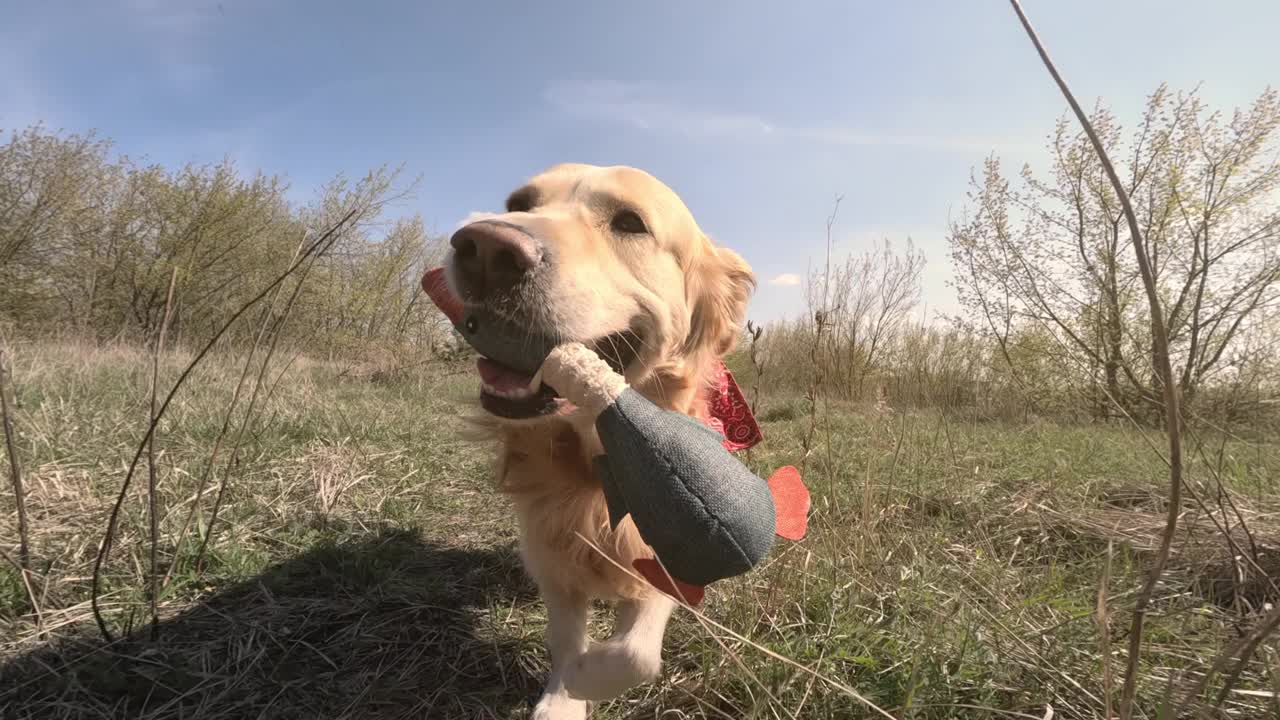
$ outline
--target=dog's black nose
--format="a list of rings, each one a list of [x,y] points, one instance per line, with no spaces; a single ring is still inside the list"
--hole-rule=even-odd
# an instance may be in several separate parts
[[[486,221],[479,221],[465,226],[454,233],[450,242],[455,251],[453,260],[460,291],[465,299],[476,301],[483,300],[488,296],[509,291],[523,279],[525,275],[542,261],[542,246],[536,239],[519,227],[505,223]]]

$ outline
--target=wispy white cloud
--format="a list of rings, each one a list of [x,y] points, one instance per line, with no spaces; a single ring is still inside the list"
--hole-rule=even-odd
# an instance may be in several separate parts
[[[704,108],[686,107],[661,99],[637,86],[611,82],[567,82],[553,84],[546,89],[544,97],[555,108],[566,113],[625,125],[644,130],[685,133],[693,135],[748,136],[768,135],[774,133],[774,127],[756,115],[720,111]]]
[[[762,139],[790,140],[837,146],[899,146],[971,152],[988,152],[994,149],[1020,149],[1031,144],[1014,139],[869,132],[858,128],[819,125],[809,126],[789,126],[776,123],[759,114],[735,112],[677,102],[643,86],[604,81],[555,82],[544,91],[544,99],[554,108],[564,113],[655,132],[741,140]]]
[[[769,286],[790,287],[798,286],[802,283],[802,279],[800,275],[793,273],[784,273],[775,277],[769,281]]]
[[[1028,143],[1005,139],[957,136],[956,137],[908,134],[887,134],[869,133],[847,128],[831,127],[795,128],[788,133],[799,138],[832,145],[859,146],[897,146],[984,153],[997,149],[1010,149],[1021,148]]]

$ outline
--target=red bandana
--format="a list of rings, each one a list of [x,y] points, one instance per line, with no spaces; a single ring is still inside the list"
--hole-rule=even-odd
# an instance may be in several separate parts
[[[714,386],[708,397],[708,408],[709,416],[705,423],[726,437],[723,446],[731,452],[751,448],[763,440],[762,432],[732,374],[722,361],[717,368],[714,380]]]

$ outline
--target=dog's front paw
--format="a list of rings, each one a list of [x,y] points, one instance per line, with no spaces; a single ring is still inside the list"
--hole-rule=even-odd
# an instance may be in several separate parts
[[[530,720],[585,720],[589,713],[589,704],[584,700],[573,698],[563,692],[543,694],[530,715]]]
[[[661,667],[661,658],[658,653],[647,651],[623,640],[615,639],[593,644],[589,650],[574,661],[565,680],[565,688],[572,696],[588,700],[601,701],[611,699],[640,684],[654,680],[659,674]]]

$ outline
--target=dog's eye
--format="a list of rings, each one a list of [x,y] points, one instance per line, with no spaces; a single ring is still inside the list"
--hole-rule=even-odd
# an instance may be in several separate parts
[[[616,232],[624,234],[643,234],[648,232],[648,231],[643,221],[638,214],[630,210],[624,210],[617,213],[613,218],[611,222],[612,229]]]
[[[515,192],[506,200],[506,208],[507,212],[530,212],[536,204],[536,199],[535,193],[527,189]]]

